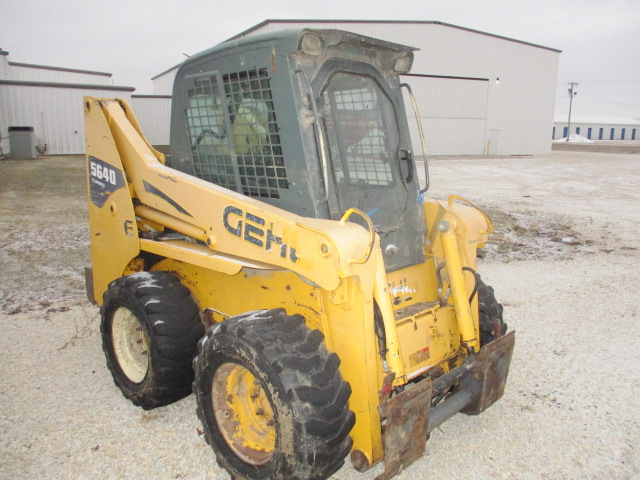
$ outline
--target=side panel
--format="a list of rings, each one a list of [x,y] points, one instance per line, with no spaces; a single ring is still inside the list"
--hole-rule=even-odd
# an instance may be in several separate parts
[[[121,276],[131,259],[140,253],[137,225],[128,184],[122,163],[108,125],[98,102],[94,98],[85,97],[85,121],[87,137],[87,176],[88,206],[91,243],[91,254],[93,270],[93,289],[96,302],[101,305],[103,294],[111,281]]]

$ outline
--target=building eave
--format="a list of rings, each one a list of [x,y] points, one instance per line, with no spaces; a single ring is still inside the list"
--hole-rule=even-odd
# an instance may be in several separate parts
[[[0,85],[24,86],[27,87],[50,87],[54,88],[77,89],[107,90],[110,91],[126,91],[131,92],[135,91],[135,87],[109,85],[89,84],[62,83],[52,82],[22,81],[10,80],[0,80]]]
[[[72,73],[87,74],[101,76],[112,77],[112,73],[86,70],[76,69],[70,68],[49,66],[43,65],[31,64],[16,62],[9,61],[9,66],[39,69],[66,72]]]

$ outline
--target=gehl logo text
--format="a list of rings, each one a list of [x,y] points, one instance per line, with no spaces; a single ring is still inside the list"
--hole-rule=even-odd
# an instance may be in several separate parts
[[[265,229],[265,219],[234,206],[228,206],[224,209],[223,216],[223,222],[224,226],[228,232],[250,243],[267,251],[272,251],[275,245],[279,246],[281,258],[288,258],[295,263],[298,259],[295,248],[289,246],[282,241],[282,237],[275,236],[271,229]]]

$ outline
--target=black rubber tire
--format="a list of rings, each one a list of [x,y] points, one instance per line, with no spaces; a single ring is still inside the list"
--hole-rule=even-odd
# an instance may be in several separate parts
[[[343,380],[338,368],[340,361],[336,353],[329,353],[323,343],[324,335],[318,330],[309,330],[301,315],[290,316],[282,309],[246,313],[213,326],[199,343],[199,353],[194,362],[195,375],[194,388],[197,404],[197,413],[203,425],[206,439],[213,449],[219,465],[230,473],[232,478],[255,479],[325,479],[341,468],[353,444],[349,434],[355,422],[355,414],[347,407],[352,387]],[[259,466],[247,463],[235,453],[224,438],[215,416],[212,401],[212,384],[215,373],[222,366],[231,363],[238,364],[251,372],[259,382],[274,412],[275,442],[271,457]]]
[[[507,332],[507,325],[503,320],[503,305],[497,302],[495,297],[494,290],[491,286],[486,285],[478,275],[478,300],[479,316],[480,338],[480,345],[484,346]]]
[[[184,286],[174,274],[161,271],[136,273],[113,281],[104,295],[104,300],[101,310],[101,331],[105,356],[114,381],[126,398],[130,399],[134,405],[139,406],[146,410],[170,404],[189,395],[194,375],[191,363],[197,352],[197,344],[204,334],[204,327],[201,321],[198,308],[191,297],[189,289]],[[113,321],[115,313],[121,307],[125,307],[133,313],[141,328],[144,328],[148,339],[148,366],[144,378],[137,382],[131,380],[124,372],[115,353],[112,332]]]

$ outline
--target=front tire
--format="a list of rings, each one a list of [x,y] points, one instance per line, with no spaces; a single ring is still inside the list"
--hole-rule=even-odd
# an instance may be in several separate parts
[[[327,352],[321,331],[308,329],[301,315],[288,316],[283,309],[253,312],[226,320],[210,329],[200,343],[198,356],[194,361],[195,374],[194,391],[197,403],[197,413],[203,424],[206,439],[213,449],[219,464],[229,472],[232,478],[261,479],[325,479],[340,468],[351,448],[352,440],[348,435],[355,421],[354,413],[348,409],[348,399],[351,393],[350,385],[343,380],[338,368],[340,362],[336,354]]]
[[[191,363],[197,352],[197,342],[204,334],[204,328],[199,316],[199,311],[190,295],[190,291],[171,272],[140,272],[114,280],[104,295],[104,300],[101,310],[101,331],[107,364],[115,383],[132,403],[145,409],[150,409],[170,404],[187,396],[194,376]]]

